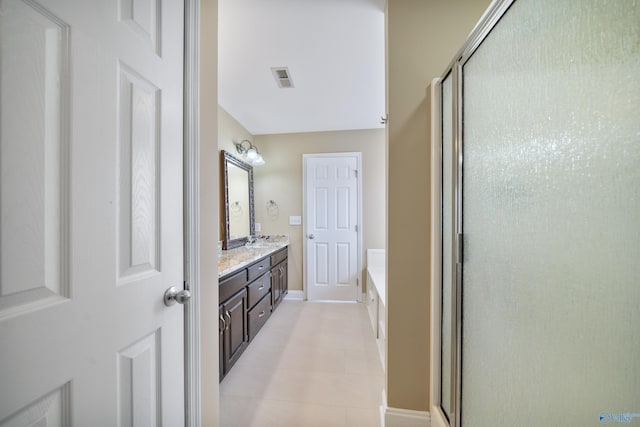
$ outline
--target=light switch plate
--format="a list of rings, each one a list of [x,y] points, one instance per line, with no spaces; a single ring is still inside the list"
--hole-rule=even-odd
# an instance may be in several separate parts
[[[289,219],[289,224],[292,225],[301,225],[301,216],[290,216]]]
[[[255,231],[256,233],[261,232],[261,224],[256,222],[254,225],[255,229]]]

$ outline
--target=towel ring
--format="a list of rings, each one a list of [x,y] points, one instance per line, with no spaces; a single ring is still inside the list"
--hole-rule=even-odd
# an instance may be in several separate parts
[[[231,215],[237,217],[242,216],[243,212],[243,210],[238,200],[230,206],[229,210]]]
[[[266,203],[266,207],[267,213],[270,217],[277,217],[279,213],[279,208],[277,204],[274,200],[270,200]]]

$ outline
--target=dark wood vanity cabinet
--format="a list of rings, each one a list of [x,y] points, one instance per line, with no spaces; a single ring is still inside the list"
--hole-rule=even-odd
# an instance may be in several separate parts
[[[269,270],[270,264],[268,260],[249,268],[256,270],[258,266],[263,275],[256,279],[247,286],[250,295],[247,316],[249,341],[251,341],[262,327],[272,312],[271,297],[271,274]],[[251,272],[249,272],[249,277],[252,277]]]
[[[219,378],[222,378],[224,375],[224,348],[226,324],[224,311],[222,304],[219,307]]]
[[[253,340],[258,332],[264,325],[272,313],[271,294],[269,293],[247,312],[248,331],[249,341]]]
[[[222,348],[220,349],[221,367],[221,372],[226,373],[238,359],[249,343],[247,331],[248,331],[246,313],[248,297],[247,289],[243,289],[219,306],[219,310],[224,328],[221,333],[222,337]]]
[[[272,254],[268,255],[237,271],[223,277],[219,281],[219,318],[220,348],[219,352],[220,360],[220,381],[226,375],[248,345],[267,321],[276,305],[281,301],[287,291],[287,270],[288,248],[286,247]]]
[[[277,306],[288,292],[288,252],[286,248],[271,255],[271,263],[272,267],[271,271],[272,281],[272,304],[274,308]]]
[[[248,280],[251,281],[269,271],[270,265],[271,267],[270,257],[266,257],[259,260],[247,268]]]
[[[250,309],[253,307],[269,293],[271,289],[271,275],[267,273],[252,282],[247,286],[247,290],[249,295],[249,301],[248,306]]]

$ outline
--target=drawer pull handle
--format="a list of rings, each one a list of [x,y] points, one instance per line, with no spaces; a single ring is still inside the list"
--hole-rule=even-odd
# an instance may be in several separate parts
[[[258,316],[259,318],[263,317],[266,313],[264,310],[260,312]]]
[[[228,331],[228,329],[231,324],[231,316],[229,311],[226,311],[225,315],[228,320],[228,322],[226,324],[226,328]]]
[[[258,288],[259,291],[264,289],[265,287],[266,286],[262,285]]]
[[[265,266],[261,265],[257,268],[260,270],[264,269],[264,267]]]
[[[219,318],[219,319],[222,323],[222,327],[219,331],[221,336],[223,334],[227,327],[227,323],[222,314],[221,314]]]

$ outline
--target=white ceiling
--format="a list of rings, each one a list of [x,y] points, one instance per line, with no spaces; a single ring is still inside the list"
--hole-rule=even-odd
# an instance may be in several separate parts
[[[384,0],[219,0],[219,104],[254,135],[265,134],[338,130],[381,128],[380,119],[385,113]],[[271,71],[271,67],[288,67],[295,88],[283,89],[278,87]]]

